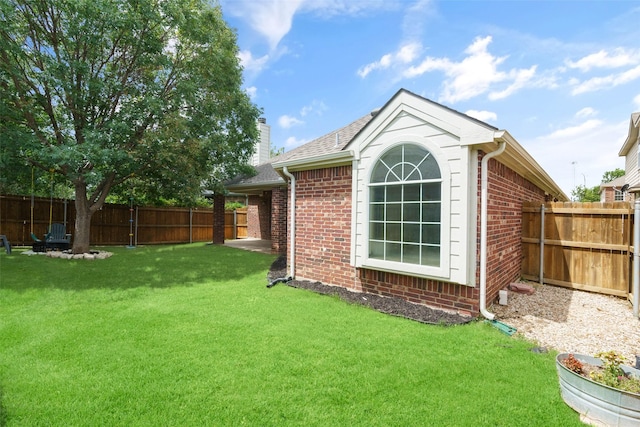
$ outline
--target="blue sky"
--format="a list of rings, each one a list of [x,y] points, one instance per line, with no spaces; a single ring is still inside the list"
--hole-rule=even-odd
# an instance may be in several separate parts
[[[640,1],[541,1],[277,0],[220,0],[227,23],[237,31],[241,60],[244,67],[245,87],[271,127],[271,147],[291,149],[345,125],[379,107],[403,88],[510,132],[540,164],[569,196],[575,184],[598,185],[605,171],[624,167],[624,159],[617,155],[628,132],[631,112],[640,111]]]

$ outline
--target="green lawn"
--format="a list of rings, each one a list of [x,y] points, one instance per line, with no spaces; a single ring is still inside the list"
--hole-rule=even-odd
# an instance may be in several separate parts
[[[67,260],[21,255],[19,251],[0,255],[0,426],[216,426],[220,425],[391,426],[581,426],[578,415],[561,401],[553,354],[531,353],[532,344],[509,337],[481,321],[454,327],[433,326],[393,317],[330,297],[280,285],[267,289],[266,273],[275,256],[195,243],[191,245],[110,249],[115,255],[107,260]]]

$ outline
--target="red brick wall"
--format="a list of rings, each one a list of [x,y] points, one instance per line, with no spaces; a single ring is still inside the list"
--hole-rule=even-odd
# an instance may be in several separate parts
[[[479,269],[476,273],[477,287],[472,287],[394,273],[354,268],[349,265],[350,257],[352,172],[350,167],[336,167],[324,169],[296,172],[296,277],[392,297],[396,297],[442,309],[475,315],[479,313]],[[516,173],[493,159],[489,163],[489,184],[488,219],[487,300],[489,304],[502,288],[520,276],[522,256],[521,237],[522,201],[545,201],[544,192]],[[478,253],[477,266],[479,261],[480,206],[478,203]],[[480,191],[480,176],[478,176],[478,194]],[[277,206],[274,198],[273,207]]]
[[[288,203],[287,192],[287,188],[276,187],[272,190],[271,207],[272,205],[271,218],[271,231],[272,249],[278,253],[286,253],[287,249],[287,209]]]
[[[225,196],[221,194],[215,194],[213,197],[213,244],[224,244],[225,218],[225,211],[224,207],[225,201]]]
[[[487,306],[498,296],[498,291],[519,278],[521,274],[522,254],[521,234],[522,230],[522,201],[537,201],[541,203],[545,203],[545,195],[543,191],[511,169],[499,162],[499,157],[490,160],[488,166],[487,245]],[[478,174],[477,263],[478,267],[480,260],[480,186],[481,160],[484,154],[479,152],[478,161]],[[479,287],[479,268],[476,273],[476,279]]]
[[[296,242],[295,267],[296,277],[346,287],[353,287],[355,270],[349,265],[350,258],[352,173],[351,165],[330,168],[295,172],[296,184]]]
[[[476,315],[479,309],[479,289],[467,286],[422,278],[366,269],[358,269],[358,281],[363,292],[373,293],[389,297],[398,297],[416,303],[424,304],[432,307],[467,315]]]
[[[247,237],[251,238],[266,239],[271,239],[271,213],[272,206],[271,191],[265,191],[262,196],[253,195],[248,197],[247,216]]]

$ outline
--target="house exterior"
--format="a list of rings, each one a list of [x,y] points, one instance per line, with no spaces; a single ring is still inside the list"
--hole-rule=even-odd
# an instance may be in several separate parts
[[[605,183],[601,183],[600,188],[600,202],[612,202],[629,201],[631,196],[628,192],[624,191],[625,187],[626,180],[626,176],[621,176],[609,182]]]
[[[625,157],[625,184],[628,184],[630,188],[628,192],[632,193],[640,191],[640,151],[639,147],[640,143],[640,112],[631,113],[629,132],[619,152],[619,156]],[[631,194],[630,201],[634,200],[633,194]]]
[[[360,291],[396,297],[442,309],[474,316],[480,314],[492,319],[485,306],[497,296],[498,291],[520,276],[522,253],[520,238],[523,201],[569,200],[560,188],[510,134],[403,89],[398,92],[379,110],[261,165],[256,176],[234,180],[227,186],[231,191],[248,193],[249,208],[259,212],[270,198],[269,215],[261,215],[268,222],[274,249],[288,252],[288,266],[292,276],[300,280],[312,280]]]

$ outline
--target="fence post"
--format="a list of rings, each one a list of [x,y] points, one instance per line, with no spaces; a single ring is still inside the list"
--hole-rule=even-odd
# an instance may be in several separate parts
[[[193,211],[191,207],[189,209],[189,243],[193,243],[193,225],[192,221],[193,215]]]
[[[541,211],[541,217],[540,240],[540,252],[539,273],[539,283],[543,285],[544,273],[544,246],[545,224],[545,205],[542,203],[540,213]]]

